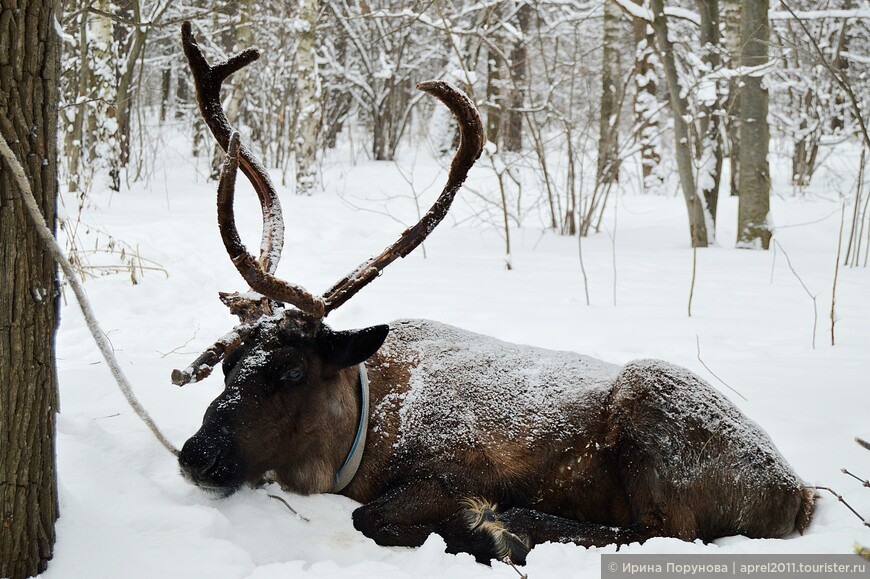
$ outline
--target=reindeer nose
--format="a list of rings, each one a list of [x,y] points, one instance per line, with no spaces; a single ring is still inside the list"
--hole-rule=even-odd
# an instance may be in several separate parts
[[[195,481],[198,481],[209,476],[215,468],[221,455],[221,449],[215,446],[207,444],[201,439],[197,437],[193,437],[184,444],[178,458],[180,466],[183,472]]]

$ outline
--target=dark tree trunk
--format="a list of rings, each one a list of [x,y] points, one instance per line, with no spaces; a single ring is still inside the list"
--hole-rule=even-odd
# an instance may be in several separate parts
[[[506,129],[503,142],[506,150],[516,152],[521,151],[523,146],[522,126],[524,113],[522,109],[525,104],[525,94],[527,78],[527,62],[528,58],[527,37],[531,22],[532,10],[530,4],[525,3],[518,9],[516,17],[518,26],[524,37],[517,42],[511,51],[510,58],[510,69],[512,89],[511,107],[508,114]]]
[[[768,95],[761,76],[745,76],[740,94],[739,202],[737,243],[738,247],[768,249],[771,236],[768,217],[770,197],[770,175],[767,157],[769,148]],[[741,30],[743,42],[741,66],[747,67],[758,66],[767,62],[769,37],[768,0],[744,0],[741,12]]]
[[[501,76],[502,60],[497,50],[490,49],[488,49],[487,66],[486,104],[486,131],[488,140],[498,144],[500,136],[500,130],[502,122],[502,81]]]
[[[176,80],[175,103],[176,108],[174,115],[176,119],[180,119],[184,117],[186,108],[190,105],[190,95],[187,72],[183,67],[178,67],[175,71]]]
[[[171,86],[172,70],[171,66],[168,66],[163,69],[161,77],[161,101],[159,117],[161,122],[165,121],[167,116],[167,112],[170,105],[171,97]]]
[[[52,556],[55,536],[54,525],[58,512],[54,454],[55,422],[58,400],[54,356],[54,337],[57,320],[58,286],[55,264],[29,225],[21,198],[7,165],[0,160],[0,577],[22,578],[43,572]],[[35,195],[50,228],[55,227],[57,186],[57,94],[59,40],[53,23],[59,9],[58,0],[1,0],[0,5],[0,131],[24,167]]]

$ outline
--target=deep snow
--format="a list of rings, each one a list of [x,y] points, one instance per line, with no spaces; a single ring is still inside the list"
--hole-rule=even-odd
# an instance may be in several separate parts
[[[641,357],[661,358],[693,370],[716,387],[770,434],[782,454],[808,483],[833,486],[860,512],[870,516],[870,490],[839,472],[842,466],[870,478],[870,454],[853,443],[853,436],[870,437],[867,390],[870,373],[870,269],[840,268],[837,290],[837,346],[831,347],[829,314],[840,214],[837,192],[851,192],[857,161],[846,153],[801,196],[777,181],[771,205],[779,242],[818,303],[816,347],[812,349],[813,304],[779,253],[734,249],[737,200],[721,198],[717,246],[698,251],[692,318],[686,314],[693,259],[682,197],[624,195],[610,205],[605,232],[582,240],[592,305],[586,306],[577,255],[577,239],[544,232],[532,222],[512,231],[512,271],[504,270],[503,244],[497,229],[464,220],[481,207],[463,190],[454,212],[426,243],[427,258],[419,252],[397,263],[327,320],[335,328],[361,327],[404,317],[429,318],[513,342],[578,352],[619,364]],[[125,404],[86,329],[76,304],[65,303],[58,343],[61,402],[57,440],[60,504],[56,553],[44,578],[105,578],[437,577],[516,577],[516,571],[502,564],[484,568],[467,555],[446,555],[442,539],[433,535],[421,549],[381,548],[352,528],[350,515],[356,504],[342,496],[292,496],[276,488],[244,490],[225,500],[213,500],[182,479],[174,461]],[[216,292],[247,289],[222,250],[216,226],[214,185],[204,181],[184,142],[171,141],[150,183],[119,194],[96,191],[85,217],[169,270],[169,277],[148,271],[135,287],[124,274],[104,277],[86,283],[94,307],[140,399],[167,436],[179,446],[198,428],[203,412],[222,387],[220,373],[180,389],[168,381],[172,368],[183,368],[234,324]],[[392,163],[363,161],[353,166],[339,158],[323,165],[325,191],[303,198],[281,190],[287,226],[285,252],[278,274],[319,292],[390,242],[416,215],[409,188]],[[848,553],[856,540],[870,545],[870,531],[831,496],[824,494],[807,535],[779,540],[722,539],[709,545],[659,538],[621,548],[625,553]],[[601,554],[615,551],[549,543],[533,549],[524,572],[530,577],[598,577]],[[240,182],[238,226],[249,248],[259,245],[259,215],[252,195]],[[430,203],[444,174],[440,165],[421,152],[414,165],[414,187]],[[493,172],[475,167],[469,180],[477,191],[496,191]],[[266,493],[279,494],[311,522],[299,519]]]

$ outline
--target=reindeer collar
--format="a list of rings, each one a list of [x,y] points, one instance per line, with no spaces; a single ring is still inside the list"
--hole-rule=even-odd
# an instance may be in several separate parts
[[[336,474],[331,493],[339,493],[350,484],[357,472],[361,461],[366,441],[366,436],[369,418],[368,408],[369,404],[369,385],[365,363],[359,363],[359,382],[361,394],[361,407],[359,424],[354,441],[348,455]]]

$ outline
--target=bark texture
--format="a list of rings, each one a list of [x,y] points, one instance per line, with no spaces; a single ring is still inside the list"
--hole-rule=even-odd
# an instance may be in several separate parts
[[[54,525],[58,513],[54,453],[55,416],[58,402],[54,355],[54,337],[57,320],[58,288],[56,266],[30,225],[9,168],[0,160],[0,577],[22,578],[43,572],[52,555],[55,536]],[[0,131],[25,168],[35,196],[51,228],[55,227],[57,186],[57,91],[59,40],[53,23],[59,9],[58,0],[0,0]]]
[[[768,93],[761,76],[744,76],[740,95],[739,201],[737,247],[768,249],[771,236],[768,216],[769,208],[770,174],[767,156],[769,148],[768,103]],[[741,33],[744,40],[740,66],[747,67],[759,66],[767,62],[770,31],[768,19],[768,0],[744,0],[741,12]]]

